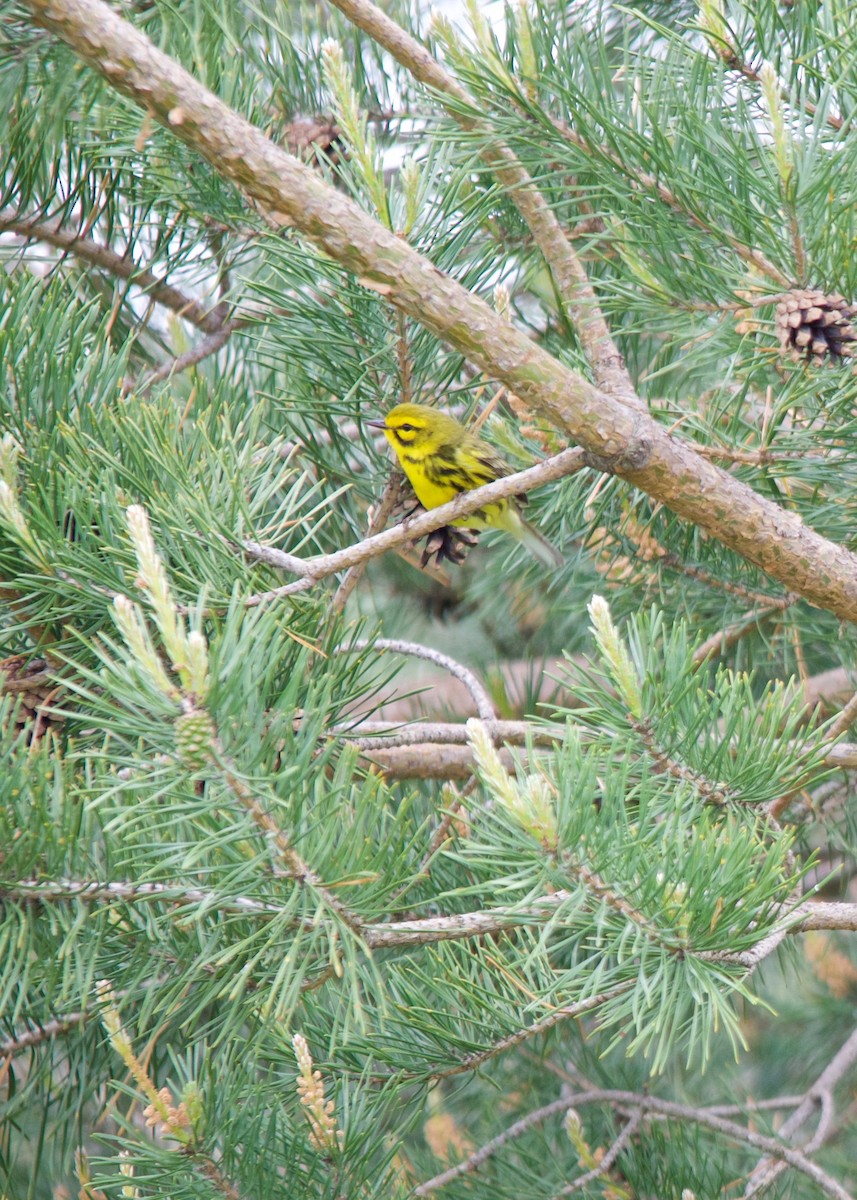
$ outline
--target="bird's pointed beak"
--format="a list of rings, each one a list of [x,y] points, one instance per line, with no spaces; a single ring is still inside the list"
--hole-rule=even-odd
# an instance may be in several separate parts
[[[372,428],[385,429],[387,428],[386,421],[382,419],[383,420],[373,420],[365,421],[364,424]]]

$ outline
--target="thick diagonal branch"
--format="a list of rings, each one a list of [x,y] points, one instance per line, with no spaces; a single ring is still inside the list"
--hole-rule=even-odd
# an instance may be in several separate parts
[[[35,21],[52,30],[121,92],[130,97],[263,206],[280,212],[327,254],[490,375],[495,376],[532,408],[586,449],[593,464],[628,480],[806,599],[844,619],[857,620],[857,556],[810,530],[796,514],[788,512],[704,459],[640,411],[633,410],[563,365],[509,322],[368,215],[228,107],[101,0],[23,0]]]

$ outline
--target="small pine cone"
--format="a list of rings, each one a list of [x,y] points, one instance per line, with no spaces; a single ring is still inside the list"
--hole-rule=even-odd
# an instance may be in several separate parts
[[[347,157],[339,128],[331,119],[324,117],[295,116],[285,127],[285,140],[288,151],[302,161],[311,164],[316,162],[316,151],[322,152],[331,164],[335,165],[343,158]]]
[[[776,326],[782,354],[798,362],[802,358],[816,366],[822,365],[826,357],[835,358],[849,357],[857,352],[857,334],[851,323],[857,312],[857,305],[849,304],[840,294],[827,294],[818,289],[793,289],[778,303],[776,313]]]
[[[452,564],[459,565],[464,562],[468,549],[477,544],[477,531],[468,529],[449,526],[445,526],[428,535],[420,561],[422,567],[427,566],[434,557],[436,565],[440,566],[445,559]]]
[[[57,732],[64,722],[64,717],[50,711],[51,704],[56,702],[59,688],[51,675],[49,664],[42,658],[32,659],[23,654],[12,656],[0,662],[0,694],[12,696],[18,703],[13,719],[15,733],[25,733],[28,743],[38,742],[49,730]]]
[[[177,754],[182,764],[191,771],[201,770],[210,762],[215,731],[213,722],[208,713],[203,710],[194,710],[178,715],[174,723],[174,728]]]

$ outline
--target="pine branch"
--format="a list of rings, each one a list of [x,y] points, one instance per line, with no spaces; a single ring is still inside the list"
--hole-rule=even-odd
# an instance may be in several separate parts
[[[361,750],[385,749],[407,746],[418,746],[426,742],[442,745],[467,745],[467,726],[462,723],[420,721],[403,727],[402,723],[360,720],[355,724],[343,723],[331,727],[330,733],[348,740],[349,745]],[[482,717],[483,723],[493,742],[519,746],[531,745],[552,749],[565,735],[565,727],[557,726],[552,728],[548,725],[520,720],[502,720]]]
[[[623,1112],[637,1113],[643,1121],[653,1116],[696,1124],[713,1131],[732,1141],[765,1151],[784,1165],[792,1167],[815,1182],[825,1194],[837,1200],[854,1200],[853,1195],[803,1153],[784,1145],[780,1140],[757,1133],[710,1111],[631,1092],[604,1089],[580,1092],[553,1102],[529,1114],[500,1136],[477,1151],[464,1162],[421,1185],[415,1191],[415,1196],[427,1195],[460,1175],[476,1169],[507,1142],[548,1119],[565,1113],[570,1109],[592,1104],[607,1104]],[[468,1166],[474,1158],[476,1164]]]
[[[589,1184],[600,1178],[608,1172],[615,1161],[637,1132],[642,1122],[642,1113],[638,1112],[631,1116],[620,1133],[606,1150],[597,1165],[562,1188],[555,1195],[554,1200],[560,1197],[570,1195],[581,1190]]]
[[[140,288],[157,303],[169,309],[208,335],[215,335],[223,331],[225,312],[222,302],[212,308],[206,307],[147,268],[136,264],[128,254],[121,255],[109,247],[64,226],[61,220],[27,215],[7,209],[0,211],[0,231],[8,230],[28,239],[43,241]]]
[[[201,342],[165,363],[149,375],[139,386],[141,391],[147,391],[154,385],[186,370],[218,352],[227,342],[234,331],[240,327],[244,322],[239,319],[227,321],[216,331],[207,335]]]
[[[25,6],[36,20],[64,39],[87,62],[200,153],[219,171],[265,206],[285,214],[316,243],[369,286],[499,380],[541,415],[553,421],[586,450],[592,463],[633,483],[811,602],[847,620],[857,620],[857,557],[806,527],[800,518],[761,496],[677,442],[645,414],[630,409],[569,370],[476,298],[272,143],[197,82],[101,0],[26,0]]]
[[[779,1137],[785,1141],[790,1141],[817,1109],[821,1109],[819,1124],[812,1138],[803,1149],[807,1155],[819,1148],[830,1132],[834,1111],[833,1090],[836,1085],[857,1062],[857,1031],[854,1031],[823,1070],[794,1111],[778,1130]],[[783,1172],[783,1163],[773,1164],[768,1160],[762,1160],[754,1169],[747,1182],[744,1193],[747,1199],[758,1195]]]
[[[435,780],[443,782],[460,782],[473,777],[474,761],[472,750],[466,745],[427,741],[395,747],[383,746],[376,748],[371,745],[361,750],[360,756],[369,768],[380,772],[384,780]],[[499,753],[504,769],[512,770],[515,765],[508,750],[501,749]]]
[[[763,606],[744,614],[707,638],[694,653],[694,663],[700,666],[714,655],[724,655],[742,640],[756,632],[760,623],[771,618],[780,616],[795,603],[794,597],[788,595],[780,600],[770,601]]]
[[[414,1191],[414,1198],[431,1195],[455,1179],[475,1172],[503,1147],[554,1115],[567,1112],[572,1103],[562,1100],[530,1113],[510,1126],[502,1133],[472,1153],[465,1159],[417,1187]],[[570,1195],[603,1175],[610,1167],[639,1127],[643,1113],[638,1111],[627,1122],[621,1134],[613,1143],[597,1167],[580,1177],[556,1195]]]
[[[551,1012],[547,1016],[516,1032],[500,1039],[487,1049],[467,1055],[456,1066],[440,1069],[432,1073],[432,1079],[439,1080],[475,1071],[494,1058],[518,1046],[533,1037],[539,1036],[567,1020],[576,1020],[595,1010],[601,1006],[628,993],[634,986],[633,981],[627,981],[574,1004],[560,1007]]]
[[[138,903],[149,900],[184,906],[189,905],[211,906],[215,902],[218,911],[274,916],[284,912],[282,905],[241,896],[220,899],[213,891],[176,884],[128,881],[91,881],[62,878],[54,881],[43,879],[22,880],[12,885],[0,885],[0,895],[11,901],[47,904],[68,900],[74,900],[87,903],[103,900],[110,902]]]
[[[6,1062],[25,1050],[49,1040],[63,1035],[91,1019],[94,1014],[90,1011],[80,1011],[67,1014],[61,1017],[50,1020],[35,1028],[27,1030],[3,1041],[0,1045],[0,1061]]]
[[[0,896],[11,902],[47,905],[72,901],[115,904],[163,903],[182,907],[201,906],[209,910],[273,918],[289,910],[283,904],[241,896],[221,898],[214,890],[189,887],[183,884],[71,879],[33,879],[0,885]],[[568,891],[558,890],[519,906],[482,909],[447,916],[441,915],[402,921],[365,922],[359,934],[369,949],[407,947],[474,938],[505,932],[520,926],[550,920],[555,910],[573,897]],[[789,935],[822,930],[857,931],[857,904],[810,900],[787,911],[788,923],[770,936],[779,938],[782,931]],[[752,951],[742,954],[696,952],[701,959],[754,967],[773,950],[767,937]],[[596,896],[610,904],[610,896],[605,897],[605,885],[588,871],[581,876]],[[619,899],[614,906],[632,921],[640,921],[639,914]],[[317,926],[318,920],[309,918],[303,922],[309,929]],[[694,952],[684,947],[683,953]]]
[[[711,48],[728,70],[753,83],[761,84],[761,75],[748,60],[743,49],[738,47],[733,36],[733,30],[727,25],[721,8],[713,20],[707,15],[703,17],[704,34]],[[779,82],[779,96],[782,102],[814,119],[818,111],[818,106],[801,93],[795,98],[786,86]],[[844,123],[842,118],[835,113],[825,112],[825,121],[834,130],[842,129]]]
[[[777,287],[791,289],[795,281],[789,279],[764,255],[721,228],[716,228],[705,218],[696,211],[689,208],[674,191],[655,176],[645,171],[631,167],[616,153],[604,144],[594,147],[563,120],[546,115],[546,119],[557,133],[568,143],[587,155],[597,154],[598,158],[609,162],[638,190],[657,198],[668,207],[682,216],[691,224],[716,240],[726,242],[738,257],[765,276]],[[531,115],[522,109],[522,115],[529,120]]]
[[[835,720],[826,731],[828,739],[834,741],[848,730],[857,717],[857,692],[846,703]]]
[[[472,773],[474,761],[472,752],[466,744],[465,725],[432,723],[426,727],[417,725],[399,735],[377,740],[373,738],[353,739],[344,734],[348,743],[360,751],[361,757],[373,764],[389,779],[415,779],[460,780],[468,778]],[[837,770],[857,768],[857,744],[842,743],[830,749],[822,761],[824,766]],[[528,738],[527,734],[507,731],[493,735],[510,746],[526,746]],[[561,739],[561,734],[545,736],[543,727],[533,726],[531,740],[537,746]],[[501,749],[501,759],[508,770],[513,766],[512,758]],[[496,722],[496,726],[504,726],[506,722]],[[771,815],[775,817],[779,814],[774,809]],[[678,772],[677,778],[686,778]]]
[[[294,848],[289,837],[265,809],[229,758],[219,738],[215,735],[210,739],[213,755],[223,779],[232,793],[275,849],[285,866],[290,877],[311,890],[353,931],[359,931],[364,922],[360,916],[341,902],[323,882],[316,872],[307,864]],[[182,706],[186,715],[195,716],[200,710],[186,703]]]

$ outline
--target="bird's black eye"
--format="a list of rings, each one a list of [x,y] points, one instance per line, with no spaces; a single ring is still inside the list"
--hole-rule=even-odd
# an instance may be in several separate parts
[[[411,432],[416,431],[414,426],[410,424],[406,423],[399,426],[400,431]]]

